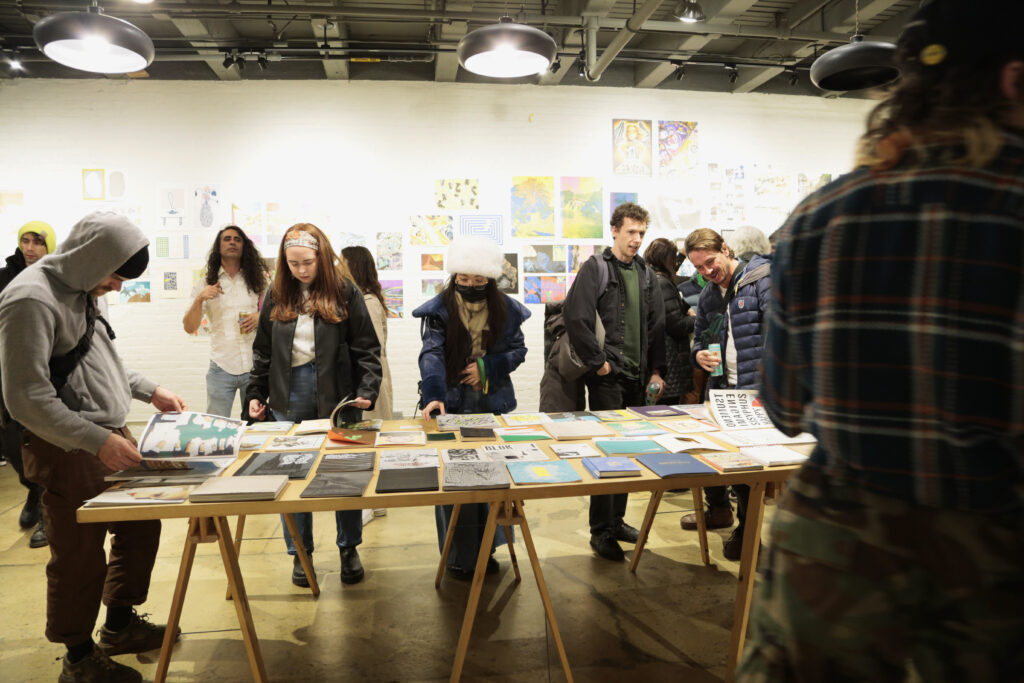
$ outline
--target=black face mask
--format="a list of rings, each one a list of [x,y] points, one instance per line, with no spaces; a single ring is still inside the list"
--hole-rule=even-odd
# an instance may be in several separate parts
[[[467,285],[455,284],[456,291],[461,295],[464,301],[469,302],[478,302],[487,298],[487,285],[469,286]]]

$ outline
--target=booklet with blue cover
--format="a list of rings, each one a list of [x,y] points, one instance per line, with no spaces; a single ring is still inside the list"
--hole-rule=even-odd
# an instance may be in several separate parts
[[[550,461],[514,461],[505,463],[513,480],[517,485],[528,484],[576,482],[581,480],[580,476],[568,461]]]
[[[624,457],[584,457],[581,461],[594,478],[641,476],[641,468],[632,459]]]
[[[660,477],[664,478],[694,474],[713,473],[718,474],[717,470],[691,455],[684,453],[664,453],[662,454],[649,454],[638,456],[636,459],[649,469]]]
[[[597,438],[593,440],[595,446],[608,456],[623,455],[636,455],[648,453],[665,453],[665,449],[652,439],[644,437],[612,437],[600,439]]]

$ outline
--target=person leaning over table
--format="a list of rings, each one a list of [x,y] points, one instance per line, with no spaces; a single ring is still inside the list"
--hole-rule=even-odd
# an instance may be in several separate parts
[[[452,240],[445,263],[450,276],[443,291],[413,311],[413,316],[421,319],[422,348],[419,356],[421,407],[424,420],[429,420],[433,413],[509,413],[518,405],[510,375],[524,361],[527,351],[521,325],[531,314],[525,306],[498,290],[496,279],[502,274],[503,254],[495,242],[481,237],[463,236]],[[459,579],[470,579],[473,574],[488,512],[488,504],[463,504],[457,521],[447,568],[450,575]],[[439,548],[443,548],[453,507],[435,506]],[[496,573],[500,567],[492,556],[487,563],[487,574]],[[503,531],[499,530],[494,545],[506,542]]]
[[[37,266],[23,272],[0,295],[0,363],[6,408],[25,429],[23,452],[26,477],[43,486],[43,514],[51,555],[47,567],[46,638],[67,647],[59,680],[63,683],[86,681],[142,681],[138,671],[109,659],[113,655],[144,652],[162,647],[166,626],[152,624],[133,608],[146,600],[160,539],[161,522],[157,520],[81,524],[75,514],[83,502],[112,486],[103,478],[114,471],[138,466],[142,458],[125,423],[132,398],[147,401],[160,411],[182,411],[186,407],[180,396],[125,368],[113,343],[114,333],[97,308],[98,298],[142,274],[148,265],[148,239],[126,218],[110,213],[92,213],[78,222],[58,249]],[[108,605],[98,644],[91,637],[101,604]],[[111,535],[109,561],[104,548],[108,531]]]
[[[246,394],[250,415],[256,420],[266,419],[268,406],[274,420],[298,421],[329,417],[339,401],[356,396],[356,406],[342,414],[346,420],[360,420],[363,410],[373,409],[381,382],[381,349],[362,295],[348,275],[347,268],[338,261],[327,237],[314,224],[300,223],[288,229],[280,244],[277,273],[260,315],[253,347],[253,365]],[[364,571],[356,547],[362,542],[362,514],[360,510],[335,511],[342,584],[353,584],[363,579]],[[308,587],[309,583],[295,550],[294,540],[284,526],[284,538],[288,553],[294,557],[291,579],[295,586]],[[312,513],[296,513],[294,517],[308,555],[314,551]]]

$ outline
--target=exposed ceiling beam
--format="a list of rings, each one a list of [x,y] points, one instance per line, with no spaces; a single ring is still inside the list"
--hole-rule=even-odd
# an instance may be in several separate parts
[[[702,49],[713,40],[719,37],[718,33],[705,35],[692,35],[684,38],[655,36],[645,41],[642,47],[653,47],[666,48],[691,53]],[[707,2],[704,7],[707,21],[730,22],[753,6],[757,0],[720,0],[715,3]],[[670,63],[650,63],[637,65],[634,71],[634,87],[647,88],[654,88],[671,75],[678,68]],[[690,55],[682,55],[677,59],[684,61],[690,59]]]
[[[167,15],[153,15],[172,22],[182,35],[194,38],[202,37],[207,42],[218,38],[229,39],[234,39],[239,36],[232,26],[226,21],[217,21],[168,17]],[[212,71],[222,80],[241,80],[240,70],[236,67],[225,68],[223,64],[224,54],[218,50],[210,49],[200,41],[192,40],[191,44],[199,48],[199,55],[209,55],[210,59],[205,60]],[[216,32],[212,29],[216,24]]]
[[[319,46],[325,44],[332,48],[344,48],[348,33],[347,26],[337,21],[317,19],[311,22],[314,38]],[[330,59],[330,52],[324,51],[322,65],[325,73],[325,77],[329,80],[348,80],[350,76],[349,63],[346,59]]]
[[[764,68],[745,68],[732,89],[732,93],[747,93],[755,90],[785,70],[781,67],[768,67]],[[835,26],[837,31],[847,32],[853,30],[855,24],[857,0],[842,0],[840,3],[826,10],[826,26]],[[898,0],[872,0],[859,9],[859,21],[867,21],[891,7]],[[788,51],[786,56],[790,59],[799,60],[812,55],[818,43],[810,42]],[[771,50],[776,51],[778,46],[772,45]]]
[[[452,52],[444,52],[436,55],[435,62],[435,81],[442,82],[455,82],[460,66],[457,54]],[[449,23],[441,23],[438,39],[443,42],[458,42],[468,32],[468,21],[453,21]],[[456,12],[471,12],[473,8],[473,2],[444,2],[445,9]]]

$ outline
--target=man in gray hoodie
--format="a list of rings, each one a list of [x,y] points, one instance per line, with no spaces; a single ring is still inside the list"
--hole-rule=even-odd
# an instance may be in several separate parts
[[[108,488],[104,475],[136,465],[142,459],[125,424],[132,397],[148,402],[161,411],[184,410],[182,398],[136,373],[125,369],[113,343],[113,332],[98,310],[97,298],[143,273],[148,263],[148,239],[125,218],[109,213],[94,213],[80,220],[54,254],[13,281],[0,295],[0,361],[4,402],[9,413],[26,428],[23,452],[26,476],[44,487],[42,508],[52,556],[47,566],[47,639],[68,646],[59,681],[140,681],[140,673],[108,658],[113,655],[160,648],[166,628],[148,622],[133,609],[145,601],[159,543],[160,521],[78,524],[76,512],[81,503]],[[98,644],[93,644],[92,634],[101,603],[108,605]],[[109,563],[103,548],[107,532],[112,534]]]

